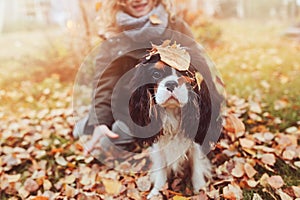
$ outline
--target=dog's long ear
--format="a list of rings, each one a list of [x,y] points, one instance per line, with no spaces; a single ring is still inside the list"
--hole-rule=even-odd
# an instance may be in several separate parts
[[[222,128],[222,120],[220,116],[220,112],[221,106],[223,100],[221,96],[217,91],[216,88],[210,88],[209,89],[204,79],[200,86],[201,89],[196,88],[190,92],[189,97],[189,102],[184,108],[188,110],[186,111],[183,110],[184,113],[189,113],[183,116],[182,126],[188,137],[193,138],[195,142],[199,143],[202,147],[205,152],[210,149],[210,142],[218,142],[216,141],[218,138]]]
[[[131,129],[132,133],[139,142],[152,143],[157,137],[159,135],[161,124],[160,112],[156,109],[153,96],[154,94],[154,89],[155,83],[147,83],[147,79],[149,76],[146,71],[147,67],[141,64],[137,66],[138,70],[133,78],[130,83],[131,93],[131,97],[129,101],[129,111],[131,119],[131,123],[129,125]],[[145,81],[145,84],[141,83]]]

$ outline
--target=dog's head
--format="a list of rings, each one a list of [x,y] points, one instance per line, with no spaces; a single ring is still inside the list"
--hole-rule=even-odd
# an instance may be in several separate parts
[[[155,127],[163,127],[163,116],[167,110],[180,110],[178,119],[180,119],[180,128],[187,136],[192,138],[201,145],[212,122],[218,124],[213,124],[217,129],[221,129],[221,121],[217,119],[219,116],[221,101],[215,89],[208,88],[208,85],[211,85],[210,80],[203,76],[203,80],[197,80],[195,75],[197,71],[191,66],[186,70],[178,70],[164,62],[159,54],[147,56],[136,66],[136,72],[131,82],[131,88],[135,88],[130,98],[129,107],[130,114],[133,122],[141,127],[146,127],[150,124],[156,124]],[[156,130],[153,134],[153,129],[149,128],[142,132],[133,128],[132,131],[137,138],[150,143],[157,139],[163,130]],[[212,112],[212,106],[217,107],[217,112]]]

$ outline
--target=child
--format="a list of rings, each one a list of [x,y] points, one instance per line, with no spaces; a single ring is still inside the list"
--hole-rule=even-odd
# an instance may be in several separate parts
[[[158,44],[167,39],[175,41],[183,46],[188,47],[193,60],[197,63],[202,62],[199,66],[206,62],[200,54],[202,51],[193,40],[185,40],[189,37],[192,38],[192,34],[186,23],[182,19],[176,18],[172,9],[171,0],[104,0],[101,12],[101,29],[100,36],[106,39],[102,44],[96,62],[96,75],[95,73],[92,107],[88,116],[77,123],[73,132],[75,136],[79,134],[93,134],[92,138],[86,145],[86,153],[91,152],[99,141],[105,135],[112,139],[117,144],[123,144],[130,143],[134,140],[129,135],[125,134],[122,127],[125,124],[113,124],[114,120],[111,107],[111,98],[114,87],[120,77],[135,66],[143,55],[144,56],[151,47],[151,43]],[[207,77],[207,82],[213,84],[213,78],[208,66],[200,70],[203,77]]]

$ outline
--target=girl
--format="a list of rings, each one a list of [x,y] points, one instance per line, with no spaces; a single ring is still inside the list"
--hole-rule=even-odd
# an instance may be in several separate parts
[[[101,27],[99,34],[105,39],[101,46],[100,51],[96,60],[96,72],[94,80],[94,85],[92,107],[90,111],[89,116],[77,123],[73,132],[74,136],[81,134],[93,134],[92,139],[86,144],[86,153],[91,152],[99,141],[105,135],[112,139],[115,144],[123,144],[130,143],[134,140],[123,131],[122,124],[113,125],[114,121],[111,106],[111,98],[113,89],[119,78],[136,65],[141,57],[147,53],[147,50],[151,49],[151,43],[155,44],[159,44],[166,39],[175,41],[183,46],[187,47],[192,59],[196,63],[207,63],[201,55],[202,50],[194,41],[185,39],[193,37],[191,31],[185,22],[175,16],[172,5],[170,0],[104,0],[100,13]],[[207,82],[213,84],[213,77],[207,64],[200,72]]]

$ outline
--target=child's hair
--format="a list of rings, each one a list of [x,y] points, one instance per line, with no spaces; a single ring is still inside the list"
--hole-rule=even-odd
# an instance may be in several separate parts
[[[124,3],[125,0],[104,0],[102,4],[101,8],[99,12],[99,35],[103,37],[109,37],[120,32],[119,28],[116,23],[116,16],[117,12],[123,9]],[[172,0],[154,0],[154,5],[156,6],[160,4],[162,4],[169,15],[169,19],[172,21],[175,15],[174,8],[172,2]]]

